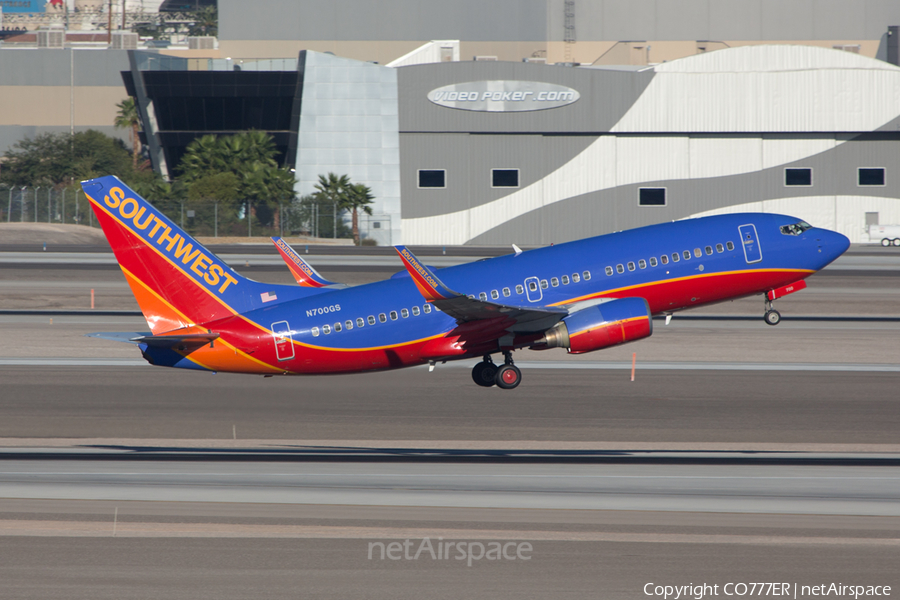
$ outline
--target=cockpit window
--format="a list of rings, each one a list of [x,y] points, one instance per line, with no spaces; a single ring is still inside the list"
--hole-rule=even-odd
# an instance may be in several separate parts
[[[799,221],[799,222],[783,226],[780,229],[781,233],[785,235],[789,235],[796,236],[811,228],[812,226],[804,221]]]

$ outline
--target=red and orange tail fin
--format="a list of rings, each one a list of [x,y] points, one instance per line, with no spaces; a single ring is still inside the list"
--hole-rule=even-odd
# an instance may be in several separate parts
[[[279,253],[294,277],[298,285],[305,287],[319,288],[328,286],[337,285],[325,279],[280,237],[272,237],[271,239],[275,245]]]
[[[153,334],[191,327],[266,306],[268,302],[289,300],[309,294],[311,290],[294,287],[260,283],[244,278],[113,175],[81,182],[85,192]]]

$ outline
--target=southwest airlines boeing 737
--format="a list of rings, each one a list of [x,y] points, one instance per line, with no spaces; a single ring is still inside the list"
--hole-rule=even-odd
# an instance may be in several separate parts
[[[402,245],[395,247],[405,269],[385,281],[349,287],[326,281],[281,239],[273,240],[300,285],[265,284],[244,278],[115,177],[107,176],[81,183],[152,332],[130,338],[150,364],[207,371],[276,375],[331,374],[382,370],[483,356],[471,373],[476,384],[510,389],[519,385],[522,375],[511,359],[513,350],[563,348],[575,355],[649,337],[654,316],[756,294],[764,297],[765,321],[774,326],[781,318],[771,305],[773,300],[806,287],[804,279],[834,261],[849,247],[849,240],[839,233],[814,227],[791,216],[754,213],[723,215],[665,223],[512,254],[438,270],[427,267]],[[494,354],[503,355],[502,365],[491,361]],[[94,334],[115,339],[115,334]]]

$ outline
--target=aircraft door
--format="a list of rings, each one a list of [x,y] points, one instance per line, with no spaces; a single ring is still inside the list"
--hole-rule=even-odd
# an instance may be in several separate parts
[[[276,356],[279,361],[291,360],[295,357],[291,330],[287,321],[280,321],[273,323],[271,327],[275,344]]]
[[[539,280],[537,277],[528,277],[524,282],[527,297],[529,302],[537,302],[542,300],[542,292]]]
[[[751,224],[747,224],[739,226],[739,230],[741,237],[741,241],[745,256],[746,263],[753,263],[760,262],[762,258],[761,250],[755,225]]]

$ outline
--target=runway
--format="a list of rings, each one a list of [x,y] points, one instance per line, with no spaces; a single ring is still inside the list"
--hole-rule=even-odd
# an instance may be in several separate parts
[[[644,584],[746,581],[852,582],[900,586],[895,566],[900,555],[900,413],[897,409],[900,254],[855,248],[842,263],[810,279],[810,288],[777,303],[785,318],[777,328],[764,325],[758,297],[675,315],[669,326],[657,320],[651,339],[578,358],[561,352],[516,352],[524,383],[512,392],[474,387],[468,373],[471,361],[357,376],[270,378],[164,370],[148,366],[133,346],[83,337],[93,331],[146,331],[121,272],[101,254],[54,265],[56,254],[0,263],[0,307],[18,312],[0,315],[0,598],[244,598],[256,596],[346,598],[645,598]],[[426,539],[530,543],[530,561],[369,560],[369,543]],[[361,259],[344,248],[322,256],[314,248],[311,260],[325,277],[354,284],[385,278],[401,268],[387,248]],[[254,248],[231,257],[239,271],[258,280],[291,283],[287,271]],[[439,265],[476,258],[430,249],[426,263]],[[88,309],[92,288],[100,315]],[[633,352],[637,363],[635,382],[629,379]]]

